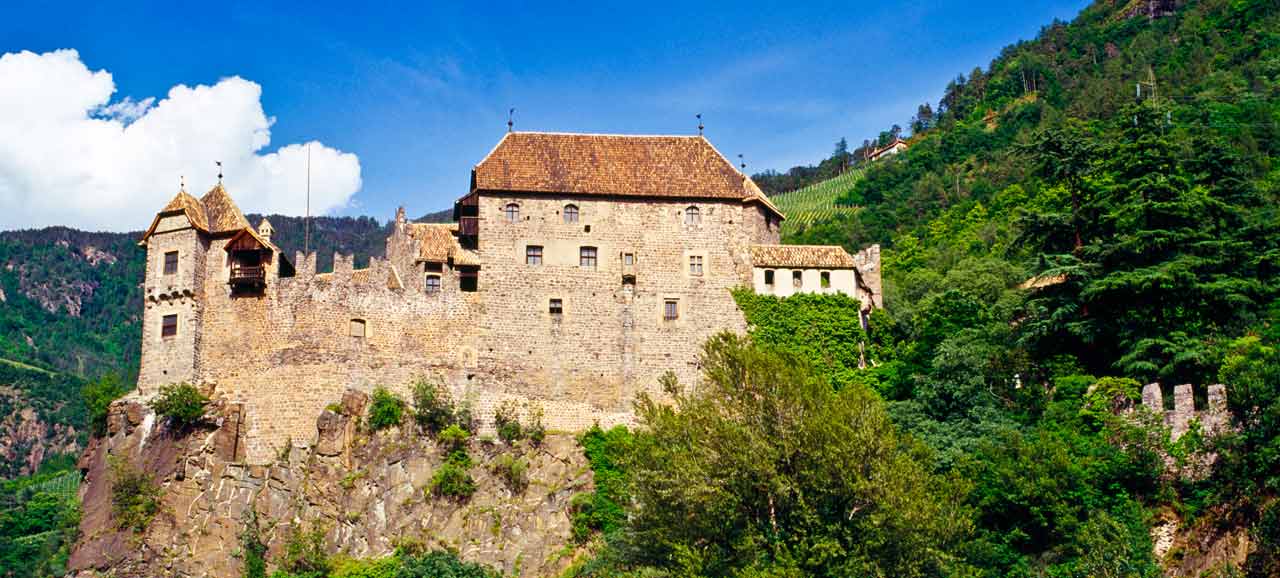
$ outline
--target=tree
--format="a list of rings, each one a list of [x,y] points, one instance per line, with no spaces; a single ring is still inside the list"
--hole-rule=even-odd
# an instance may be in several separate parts
[[[878,398],[863,386],[850,386],[838,391],[810,372],[800,359],[758,348],[749,339],[722,333],[707,342],[702,356],[706,380],[699,395],[677,396],[674,408],[643,397],[638,402],[639,419],[649,433],[637,436],[629,465],[633,506],[623,535],[630,563],[664,568],[683,576],[746,575],[875,576],[918,576],[947,574],[959,565],[951,553],[969,529],[965,512],[956,506],[964,488],[958,482],[932,475],[923,464],[926,455],[922,447],[897,433]]]

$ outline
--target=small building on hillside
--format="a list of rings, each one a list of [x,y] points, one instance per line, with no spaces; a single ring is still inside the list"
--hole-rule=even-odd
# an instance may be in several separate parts
[[[752,245],[750,249],[752,264],[752,287],[756,293],[784,297],[802,293],[827,294],[845,294],[860,301],[864,326],[872,308],[883,307],[879,263],[879,245],[873,245],[852,256],[841,246],[788,245]]]
[[[896,137],[893,141],[872,151],[868,156],[868,160],[875,161],[898,153],[906,150],[910,147],[905,141]]]

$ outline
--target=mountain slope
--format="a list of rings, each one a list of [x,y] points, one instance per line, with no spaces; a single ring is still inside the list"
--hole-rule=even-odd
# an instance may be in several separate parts
[[[857,211],[855,207],[837,204],[837,199],[849,192],[863,176],[864,170],[860,168],[855,168],[835,177],[790,192],[774,195],[770,198],[786,216],[782,230],[785,235],[801,230],[815,222],[833,219],[837,215],[851,215]]]

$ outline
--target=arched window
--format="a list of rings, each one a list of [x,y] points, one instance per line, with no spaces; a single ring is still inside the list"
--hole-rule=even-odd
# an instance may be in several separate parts
[[[700,224],[701,219],[699,207],[691,206],[684,211],[684,223],[687,225],[695,225]]]
[[[519,221],[519,205],[515,203],[509,203],[504,208],[504,215],[507,222],[513,223]]]
[[[566,223],[577,223],[579,220],[579,210],[577,206],[572,204],[569,204],[564,207],[563,214],[565,224]]]

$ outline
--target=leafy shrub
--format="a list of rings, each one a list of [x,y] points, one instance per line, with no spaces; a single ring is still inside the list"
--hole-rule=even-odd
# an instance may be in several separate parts
[[[501,574],[494,570],[476,563],[463,562],[453,552],[439,551],[435,551],[427,553],[402,557],[402,566],[396,578],[500,578]]]
[[[256,510],[251,507],[244,510],[244,526],[239,537],[243,565],[242,578],[266,578],[266,557],[267,547],[261,536],[261,530]]]
[[[86,383],[81,390],[89,415],[89,425],[91,433],[94,437],[100,437],[106,435],[108,410],[111,403],[126,393],[127,389],[117,374],[109,374],[96,381]]]
[[[439,433],[439,440],[446,450],[451,453],[463,451],[470,436],[470,433],[455,424],[449,426]]]
[[[466,455],[460,452],[455,452],[445,464],[434,473],[429,487],[432,494],[441,497],[464,499],[468,498],[477,490],[474,480],[467,470],[470,460]],[[461,454],[461,458],[455,457]]]
[[[380,431],[392,427],[400,425],[403,419],[405,410],[405,402],[400,398],[385,388],[380,386],[373,391],[367,422],[370,429],[374,431]]]
[[[499,405],[495,413],[494,422],[499,438],[508,444],[512,444],[518,441],[524,437],[524,433],[518,419],[518,409],[513,401],[508,400]]]
[[[160,489],[150,475],[138,469],[125,460],[113,456],[108,459],[112,473],[112,514],[118,528],[144,531],[160,508]]]
[[[148,403],[149,407],[160,416],[166,418],[171,424],[180,429],[184,429],[199,423],[203,418],[210,399],[200,393],[196,386],[186,383],[164,385],[159,394]]]
[[[526,429],[526,433],[531,443],[535,447],[539,447],[545,439],[546,433],[546,429],[542,420],[543,412],[540,407],[531,411],[530,424]]]
[[[498,477],[514,492],[523,492],[528,485],[528,478],[527,471],[530,465],[526,459],[513,456],[509,454],[502,454],[495,459],[491,466],[491,471]]]
[[[414,418],[419,427],[430,433],[438,433],[450,425],[455,423],[455,409],[447,390],[440,384],[420,378],[412,387],[412,397],[414,408]]]
[[[622,462],[634,443],[634,435],[625,426],[617,426],[607,431],[596,425],[580,436],[579,441],[593,471],[595,492],[575,494],[570,504],[573,515],[573,536],[580,542],[585,542],[594,531],[608,534],[619,528],[625,519],[625,513],[621,505],[625,503],[625,471]]]
[[[333,560],[330,578],[397,578],[403,565],[401,559],[397,557],[385,557],[381,558],[360,560],[346,558]]]
[[[331,566],[330,560],[325,548],[325,529],[318,525],[313,525],[308,531],[297,525],[293,525],[287,535],[277,574],[282,571],[295,576],[313,578],[325,578],[329,573]]]

